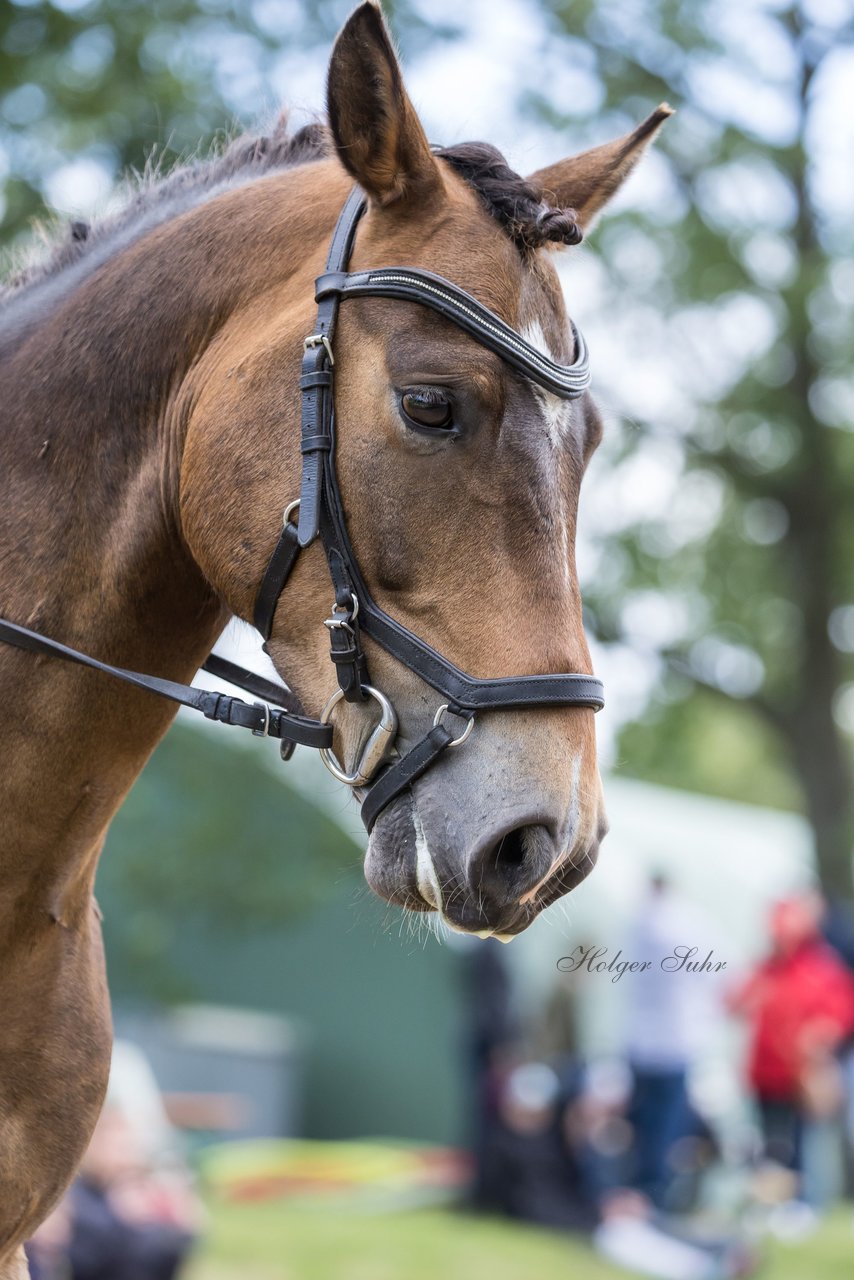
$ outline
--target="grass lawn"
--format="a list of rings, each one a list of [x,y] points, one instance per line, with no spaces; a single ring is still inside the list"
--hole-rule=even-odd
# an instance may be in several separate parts
[[[600,1261],[585,1245],[573,1239],[540,1230],[436,1209],[367,1216],[319,1207],[268,1205],[213,1204],[211,1232],[191,1271],[190,1280],[625,1280],[625,1274]],[[761,1280],[840,1280],[854,1271],[854,1235],[851,1210],[838,1212],[808,1239],[796,1245],[772,1245],[760,1274]]]

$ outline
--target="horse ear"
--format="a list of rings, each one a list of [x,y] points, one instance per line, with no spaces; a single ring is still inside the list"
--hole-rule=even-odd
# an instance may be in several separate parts
[[[440,184],[439,170],[417,115],[404,88],[400,67],[379,5],[369,0],[354,11],[340,32],[332,53],[327,80],[327,107],[330,126],[339,158],[346,168],[376,203],[385,206],[417,196],[421,199]]]
[[[631,133],[540,170],[530,176],[529,181],[543,191],[544,198],[558,207],[574,209],[581,228],[587,229],[600,211],[621,186],[666,119],[674,113],[668,104],[661,104]]]

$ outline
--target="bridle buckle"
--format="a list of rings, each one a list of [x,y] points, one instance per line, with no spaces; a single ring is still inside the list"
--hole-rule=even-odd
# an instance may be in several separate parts
[[[270,707],[265,703],[256,701],[253,705],[264,713],[264,722],[259,728],[251,730],[253,735],[263,738],[269,736],[271,717]]]
[[[351,591],[350,595],[352,607],[340,605],[336,602],[333,604],[331,616],[324,621],[324,626],[331,631],[345,630],[352,636],[356,636],[354,625],[359,613],[359,601],[355,593]]]
[[[325,334],[314,334],[304,338],[304,350],[308,350],[320,346],[324,347],[330,366],[334,366],[335,361],[329,337]]]
[[[334,610],[332,616],[324,620],[323,624],[329,631],[347,631],[351,636],[356,635],[352,624],[354,617],[349,611],[343,611],[340,615]]]

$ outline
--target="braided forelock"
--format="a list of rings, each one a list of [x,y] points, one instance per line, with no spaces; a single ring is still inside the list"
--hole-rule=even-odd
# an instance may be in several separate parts
[[[523,254],[530,252],[549,242],[570,245],[580,244],[583,234],[574,210],[567,208],[554,208],[545,201],[543,192],[511,169],[503,156],[495,147],[483,142],[470,142],[436,150],[436,154],[450,165],[476,191],[487,210],[501,225]]]

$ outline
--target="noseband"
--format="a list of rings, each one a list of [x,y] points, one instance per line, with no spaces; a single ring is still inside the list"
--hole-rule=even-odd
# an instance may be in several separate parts
[[[333,610],[325,623],[339,686],[317,721],[301,716],[291,691],[212,654],[202,668],[263,700],[249,705],[241,699],[114,667],[12,622],[0,619],[0,639],[17,647],[79,663],[199,711],[210,719],[249,728],[256,735],[280,738],[282,759],[289,759],[296,744],[314,747],[337,779],[362,792],[362,819],[369,833],[381,812],[449,749],[469,739],[477,711],[554,706],[582,706],[598,710],[603,706],[603,684],[593,676],[571,673],[478,679],[464,672],[376,605],[362,576],[350,541],[335,468],[334,356],[333,340],[340,301],[350,297],[378,296],[419,303],[443,315],[530,380],[566,400],[580,398],[591,382],[583,335],[573,326],[577,359],[569,366],[558,365],[531,345],[496,314],[448,280],[424,270],[398,267],[349,273],[347,268],[359,220],[366,206],[359,188],[351,193],[338,220],[330,247],[325,271],[316,281],[317,319],[313,333],[305,339],[300,381],[302,475],[300,497],[285,510],[282,530],[259,587],[252,620],[266,641],[270,637],[275,609],[300,552],[319,537],[325,551],[334,592]],[[361,635],[365,634],[435,690],[442,699],[429,732],[406,753],[392,761],[398,721],[390,701],[370,683]],[[377,703],[381,715],[351,773],[345,771],[332,752],[332,713],[340,701]],[[462,721],[456,733],[444,723],[447,716]]]

